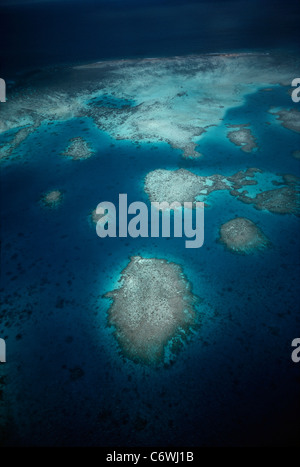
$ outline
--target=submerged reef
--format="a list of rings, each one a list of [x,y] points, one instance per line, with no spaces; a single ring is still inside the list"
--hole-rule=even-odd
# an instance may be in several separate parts
[[[297,150],[292,153],[292,154],[295,159],[300,160],[300,150]]]
[[[267,210],[274,213],[283,214],[292,214],[299,215],[300,210],[299,201],[299,192],[290,186],[273,190],[269,190],[259,194],[255,198],[254,204],[256,208],[260,210]]]
[[[62,154],[74,160],[82,160],[87,159],[93,155],[94,153],[91,147],[91,146],[84,138],[80,137],[77,137],[70,139],[69,144],[66,149]]]
[[[256,225],[254,222],[246,218],[238,217],[227,222],[221,226],[220,233],[220,242],[226,245],[229,250],[235,253],[244,254],[249,254],[256,250],[264,249],[269,245],[269,241],[260,229]]]
[[[300,133],[300,112],[296,109],[290,109],[288,110],[284,109],[277,112],[270,111],[273,115],[277,116],[280,121],[282,126],[293,131]]]
[[[96,225],[99,220],[100,220],[103,215],[102,214],[98,214],[96,213],[96,209],[95,209],[91,212],[90,216],[90,220]]]
[[[257,148],[257,145],[254,137],[250,129],[245,127],[249,126],[250,125],[244,124],[242,125],[228,125],[229,128],[238,128],[234,130],[229,132],[228,131],[227,137],[231,142],[238,146],[240,146],[241,150],[248,153],[252,152],[253,149]]]
[[[170,353],[176,353],[181,344],[186,340],[192,328],[196,323],[196,313],[194,306],[197,300],[192,293],[190,284],[185,277],[180,265],[161,259],[136,256],[131,258],[130,263],[122,272],[120,288],[106,294],[105,298],[111,298],[113,302],[108,312],[108,323],[115,328],[115,336],[125,356],[135,361],[151,365],[156,365],[162,363],[167,363],[166,352],[167,346]]]
[[[40,201],[43,206],[50,208],[56,208],[60,205],[62,201],[63,195],[62,191],[58,190],[53,190],[46,193],[41,197]]]
[[[149,172],[145,178],[144,188],[149,197],[151,202],[159,202],[166,201],[170,203],[177,201],[181,203],[188,202],[196,202],[199,195],[202,195],[205,199],[212,192],[218,190],[226,190],[232,188],[226,177],[218,174],[206,177],[197,175],[187,170],[183,169],[176,170],[174,171],[162,169],[158,169],[151,172]]]
[[[151,202],[159,202],[166,201],[170,203],[177,201],[181,203],[188,201],[194,201],[196,197],[202,189],[206,188],[205,182],[204,178],[184,169],[173,171],[161,169],[157,169],[147,174],[145,179],[144,188],[149,197]]]
[[[274,213],[299,215],[300,207],[299,188],[299,178],[293,175],[287,174],[280,175],[282,182],[275,180],[278,176],[274,176],[273,185],[280,185],[280,187],[271,190],[259,191],[260,186],[255,178],[256,174],[264,174],[263,171],[257,168],[250,168],[243,171],[239,171],[231,176],[224,176],[220,174],[216,174],[205,177],[183,169],[173,171],[171,170],[158,169],[148,173],[144,182],[144,189],[148,196],[151,202],[159,202],[166,201],[170,203],[177,201],[181,203],[201,201],[207,205],[207,201],[209,201],[209,196],[212,192],[222,190],[227,190],[230,195],[247,204],[252,204],[256,209],[260,210],[264,209]],[[250,196],[247,187],[257,187],[257,192],[254,196]]]

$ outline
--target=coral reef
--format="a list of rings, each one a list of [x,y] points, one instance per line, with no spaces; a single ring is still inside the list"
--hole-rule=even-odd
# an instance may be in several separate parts
[[[179,265],[155,258],[143,258],[139,256],[131,257],[130,264],[122,271],[122,280],[120,288],[106,294],[106,298],[112,298],[113,302],[108,313],[108,321],[115,329],[115,335],[125,356],[131,359],[148,364],[158,364],[164,362],[166,346],[171,343],[173,338],[185,340],[190,330],[196,323],[196,313],[194,307],[196,300],[191,291],[190,286]]]
[[[227,222],[221,226],[220,233],[220,242],[226,245],[229,250],[235,253],[244,254],[249,254],[256,250],[266,248],[269,244],[268,240],[260,229],[250,219],[238,217]]]

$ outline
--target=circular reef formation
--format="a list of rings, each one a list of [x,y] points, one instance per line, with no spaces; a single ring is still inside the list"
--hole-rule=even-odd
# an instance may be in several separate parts
[[[120,288],[106,294],[105,298],[111,298],[113,302],[108,312],[108,323],[115,328],[115,336],[125,356],[137,362],[151,365],[166,364],[170,362],[189,336],[191,329],[196,326],[196,313],[194,306],[198,299],[191,293],[191,287],[179,265],[162,259],[137,257],[131,257],[130,264],[122,271]]]
[[[255,223],[246,218],[238,217],[239,218],[232,219],[222,225],[220,231],[220,242],[225,244],[230,251],[241,254],[249,254],[256,250],[264,249],[269,245],[269,241],[262,231],[257,227]]]
[[[50,208],[54,208],[58,207],[61,203],[62,202],[63,194],[60,190],[51,190],[53,191],[49,191],[42,196],[40,200],[41,204],[46,207]]]

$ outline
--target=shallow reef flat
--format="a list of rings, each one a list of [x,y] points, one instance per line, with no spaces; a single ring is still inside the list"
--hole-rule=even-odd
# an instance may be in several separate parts
[[[232,252],[240,254],[249,254],[257,250],[265,249],[270,243],[259,227],[252,221],[246,218],[237,217],[237,218],[232,219],[222,225],[220,229],[220,236],[219,241],[224,244]]]
[[[274,213],[299,215],[300,211],[299,184],[299,178],[291,174],[280,175],[281,182],[277,181],[278,175],[274,175],[274,180],[270,181],[275,188],[270,190],[259,191],[260,187],[257,179],[255,178],[257,174],[264,174],[263,171],[257,168],[250,168],[243,171],[239,171],[231,176],[224,176],[220,174],[215,174],[207,177],[198,175],[185,169],[173,170],[158,169],[148,173],[144,182],[144,189],[148,196],[151,202],[159,202],[166,201],[170,203],[177,201],[181,203],[189,201],[194,203],[197,201],[205,202],[206,206],[209,200],[209,196],[212,192],[222,190],[227,190],[230,195],[247,204],[252,204],[257,210],[267,210]],[[257,187],[257,192],[254,196],[250,196],[247,187]]]
[[[105,297],[114,300],[108,312],[108,323],[115,328],[115,335],[124,355],[132,360],[151,365],[167,363],[166,352],[167,347],[170,354],[174,356],[187,338],[192,328],[196,325],[197,319],[196,312],[194,307],[197,301],[196,297],[192,294],[191,287],[179,265],[162,259],[135,256],[131,258],[127,267],[122,271],[120,288],[106,294]]]
[[[300,150],[297,150],[292,153],[294,154],[292,154],[295,159],[300,160]]]
[[[245,127],[250,126],[246,124],[241,124],[243,125],[228,125],[228,127],[233,128],[237,128],[232,131],[228,132],[227,136],[230,141],[234,144],[240,147],[243,152],[249,153],[253,151],[253,150],[257,148],[257,145],[254,137],[250,129]]]
[[[263,84],[270,86],[277,84],[290,87],[291,76],[296,76],[299,68],[299,58],[272,54],[221,54],[152,59],[122,60],[103,62],[83,66],[59,68],[38,73],[11,92],[9,105],[1,106],[0,136],[11,130],[10,138],[0,148],[2,160],[10,157],[24,140],[42,124],[86,117],[91,118],[98,128],[105,131],[118,140],[130,140],[138,142],[164,142],[182,151],[183,156],[189,158],[197,158],[201,156],[201,139],[210,128],[221,124],[228,109],[242,105],[247,95],[256,92]],[[246,151],[254,149],[254,141],[249,129],[241,127],[238,131],[232,133],[231,138],[234,143],[240,145],[242,150]],[[287,113],[282,113],[279,117],[284,119],[285,125],[291,128],[292,123],[287,123]],[[75,153],[85,153],[84,147]],[[295,115],[288,113],[291,122]]]

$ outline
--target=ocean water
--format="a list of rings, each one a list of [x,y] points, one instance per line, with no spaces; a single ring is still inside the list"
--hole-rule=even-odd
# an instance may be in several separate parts
[[[90,445],[118,446],[161,445],[179,446],[249,444],[275,444],[294,440],[299,406],[299,370],[291,360],[291,342],[299,333],[299,219],[293,215],[279,215],[257,210],[222,191],[210,195],[205,213],[205,239],[203,247],[197,250],[184,248],[184,238],[99,239],[89,216],[100,201],[111,201],[117,205],[119,193],[128,193],[128,203],[138,200],[150,204],[142,185],[147,173],[158,168],[175,170],[182,167],[201,175],[220,173],[228,176],[248,167],[258,167],[269,174],[292,173],[299,176],[299,161],[292,157],[292,152],[299,148],[299,135],[282,127],[273,115],[265,113],[272,106],[286,105],[287,88],[274,86],[271,92],[258,91],[247,96],[243,105],[229,110],[220,126],[210,128],[198,144],[203,157],[197,160],[183,159],[180,150],[173,149],[166,143],[150,144],[116,140],[100,130],[87,118],[49,125],[45,123],[26,139],[17,150],[18,158],[3,162],[1,170],[1,288],[3,297],[0,334],[7,342],[7,362],[0,370],[5,379],[4,405],[1,409],[7,425],[5,443],[9,445]],[[117,287],[121,272],[135,255],[162,258],[180,264],[196,295],[201,299],[196,308],[200,326],[171,365],[153,368],[125,359],[107,323],[107,311],[111,303],[102,296]],[[247,256],[232,254],[218,242],[220,225],[236,216],[244,216],[257,223],[271,242],[268,249]],[[250,123],[259,148],[250,154],[243,152],[226,138],[228,124]],[[60,155],[73,136],[81,136],[91,143],[96,154],[88,160],[74,161]],[[58,209],[44,209],[39,202],[42,193],[59,188],[65,196]],[[267,177],[265,183],[261,178],[259,187],[264,190],[271,188]],[[109,104],[117,107],[125,103],[110,98]]]
[[[120,58],[161,57],[167,56],[254,50],[287,49],[299,49],[300,38],[299,29],[299,2],[295,0],[280,1],[238,0],[227,2],[223,0],[74,0],[39,0],[32,2],[25,0],[1,0],[0,5],[1,28],[3,37],[0,53],[0,73],[8,80],[24,70],[30,72],[41,67],[69,63]]]

